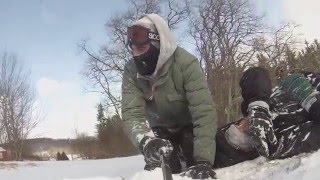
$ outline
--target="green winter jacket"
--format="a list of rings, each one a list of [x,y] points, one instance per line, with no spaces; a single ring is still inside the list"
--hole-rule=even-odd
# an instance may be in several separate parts
[[[146,15],[153,21],[157,28],[160,36],[160,53],[155,73],[151,76],[143,76],[138,73],[133,60],[129,61],[125,66],[123,77],[122,92],[122,118],[124,125],[124,130],[135,145],[138,146],[141,139],[145,136],[154,136],[150,128],[158,126],[169,128],[179,127],[192,124],[194,137],[194,157],[196,161],[210,161],[213,165],[215,153],[215,136],[218,122],[212,98],[203,73],[196,58],[182,48],[178,47],[165,22],[156,14]]]

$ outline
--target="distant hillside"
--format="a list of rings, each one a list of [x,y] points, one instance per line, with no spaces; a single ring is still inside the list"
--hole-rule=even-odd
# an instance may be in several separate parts
[[[71,146],[73,141],[75,140],[71,139],[60,139],[42,138],[35,138],[33,139],[29,139],[25,140],[25,147],[29,149],[33,152],[38,152],[49,151],[47,152],[54,151],[60,151],[71,152],[72,150]]]
[[[37,154],[45,151],[52,155],[57,154],[55,153],[60,152],[64,151],[67,153],[71,153],[72,151],[72,141],[73,143],[74,139],[61,139],[43,138],[36,138],[32,139],[29,139],[25,140],[25,144],[24,148],[26,149],[33,154]],[[7,146],[7,144],[0,144],[0,146],[6,148]]]
[[[24,141],[23,153],[23,157],[27,159],[34,159],[38,157],[55,157],[59,151],[61,154],[64,150],[65,154],[80,155],[85,158],[90,159],[95,159],[108,158],[128,156],[138,154],[137,150],[132,150],[125,146],[117,146],[118,144],[112,146],[108,146],[102,147],[95,141],[89,140],[81,141],[73,139],[63,139],[41,138],[36,138],[32,139],[28,139]],[[7,149],[7,145],[2,143],[1,147]]]

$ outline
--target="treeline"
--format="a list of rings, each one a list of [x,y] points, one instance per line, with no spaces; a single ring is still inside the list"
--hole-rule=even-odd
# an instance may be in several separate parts
[[[100,159],[107,158],[128,156],[138,154],[137,150],[125,134],[122,127],[122,122],[119,116],[115,115],[111,117],[106,117],[106,112],[101,102],[97,107],[97,115],[96,132],[96,136],[89,136],[84,133],[78,133],[76,139],[72,142],[72,146],[75,154],[80,154],[81,158],[88,159]]]
[[[126,156],[135,154],[139,153],[135,147],[128,138],[124,132],[123,128],[122,127],[122,122],[121,118],[117,115],[111,116],[113,117],[108,117],[106,118],[104,114],[105,112],[102,104],[100,103],[98,106],[98,117],[97,115],[98,123],[96,124],[97,130],[97,136],[102,148],[103,149],[111,155],[118,156]]]
[[[258,65],[265,68],[269,71],[273,81],[275,83],[284,76],[290,73],[301,72],[303,71],[320,72],[320,46],[319,41],[315,40],[311,43],[307,42],[304,43],[304,48],[303,46],[301,50],[295,50],[291,48],[287,47],[287,48],[283,57],[283,58],[273,62],[270,60],[265,56],[261,54],[258,55]]]

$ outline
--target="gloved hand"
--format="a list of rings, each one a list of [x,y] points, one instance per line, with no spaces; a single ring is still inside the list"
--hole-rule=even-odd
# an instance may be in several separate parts
[[[140,143],[139,146],[140,151],[143,153],[146,163],[151,167],[149,168],[154,169],[156,167],[160,167],[161,165],[161,154],[163,154],[167,157],[169,157],[171,154],[173,150],[173,147],[169,140],[151,137],[147,137],[147,136],[143,138]]]
[[[195,165],[190,167],[184,172],[179,175],[184,176],[191,177],[193,179],[198,179],[211,178],[216,179],[215,174],[216,176],[216,174],[212,168],[211,164],[208,162],[199,162]]]
[[[305,78],[303,74],[297,73],[285,77],[280,83],[279,86],[286,91],[291,94],[301,102],[305,100],[314,90],[315,89],[310,83],[307,78]]]
[[[249,104],[248,109],[249,131],[249,135],[250,135],[255,147],[260,155],[265,157],[269,157],[270,153],[270,147],[273,146],[273,147],[277,145],[277,139],[274,133],[268,104],[262,101],[256,101]]]

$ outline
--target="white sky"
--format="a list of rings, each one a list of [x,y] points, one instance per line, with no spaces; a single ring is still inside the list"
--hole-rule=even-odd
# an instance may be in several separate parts
[[[296,22],[296,23],[301,25],[300,30],[304,35],[303,37],[305,37],[308,41],[312,41],[315,39],[320,39],[320,13],[319,9],[320,5],[320,1],[318,0],[282,0],[284,1],[283,6],[283,10],[284,14],[288,19]]]
[[[83,67],[86,57],[78,53],[77,45],[83,38],[90,38],[89,44],[92,49],[96,49],[104,43],[105,43],[107,38],[104,25],[107,19],[113,14],[122,10],[126,7],[124,0],[101,0],[85,1],[71,0],[67,1],[59,0],[54,1],[46,0],[32,0],[28,1],[10,0],[2,0],[0,7],[0,52],[5,51],[16,53],[19,59],[24,61],[31,70],[32,76],[32,81],[35,85],[38,93],[37,102],[46,116],[46,118],[32,134],[33,137],[74,138],[74,131],[76,128],[81,132],[86,132],[93,135],[95,131],[94,126],[96,122],[96,111],[95,107],[100,98],[95,94],[91,94],[83,92],[86,82],[81,77],[79,73]],[[251,0],[257,4],[257,12],[266,14],[267,21],[271,24],[276,25],[280,22],[290,20],[302,25],[300,30],[308,40],[312,40],[316,38],[320,39],[320,12],[318,9],[320,6],[320,1],[316,0]]]
[[[86,132],[91,135],[95,132],[94,128],[96,117],[97,112],[95,108],[96,103],[99,102],[99,98],[96,94],[90,93],[83,93],[81,90],[82,86],[79,82],[61,81],[56,80],[43,77],[37,81],[36,87],[38,91],[39,97],[37,103],[42,107],[46,107],[45,117],[43,122],[39,126],[33,133],[34,136],[39,137],[45,136],[54,137],[69,138],[75,137],[75,130],[77,129],[78,132]]]
[[[80,54],[77,45],[82,39],[89,39],[89,45],[91,49],[97,50],[105,42],[107,38],[104,25],[109,17],[113,14],[123,9],[124,4],[124,0],[100,0],[88,1],[70,0],[66,1],[62,0],[32,0],[28,1],[14,0],[1,0],[0,7],[0,53],[4,51],[17,54],[18,60],[22,60],[29,70],[31,70],[31,79],[37,91],[37,104],[45,116],[45,120],[33,132],[31,137],[72,138],[75,136],[75,128],[80,132],[86,132],[91,135],[95,133],[96,111],[95,107],[100,99],[97,94],[90,94],[85,92],[84,88],[87,83],[79,74],[82,69],[86,58],[85,54]]]

